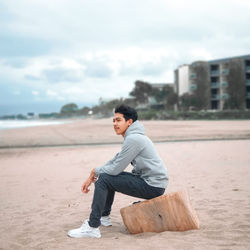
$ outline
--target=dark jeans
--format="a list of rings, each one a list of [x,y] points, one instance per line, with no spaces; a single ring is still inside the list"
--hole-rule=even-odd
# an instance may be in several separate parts
[[[106,216],[110,214],[112,204],[113,204],[115,192],[119,192],[127,195],[139,198],[147,199],[151,199],[161,195],[164,193],[165,189],[163,188],[154,187],[149,185],[140,177],[127,172],[123,172],[118,175],[114,176],[106,174],[100,174],[99,178],[95,183],[95,189],[92,204],[92,210],[89,219],[89,225],[92,227],[100,227],[100,220],[101,216]]]

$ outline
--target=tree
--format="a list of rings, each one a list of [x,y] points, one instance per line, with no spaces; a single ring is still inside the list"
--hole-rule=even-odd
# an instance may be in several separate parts
[[[135,97],[137,103],[147,103],[150,96],[151,96],[152,92],[152,87],[149,83],[141,81],[137,81],[136,80],[134,89],[129,93],[131,96]]]
[[[178,100],[178,96],[177,95],[174,91],[173,87],[169,86],[164,86],[161,90],[157,88],[153,88],[151,96],[154,97],[158,104],[162,104],[168,109],[172,109],[175,104],[176,104]]]
[[[78,110],[77,113],[81,115],[86,115],[84,116],[88,115],[88,114],[91,109],[89,107],[85,106],[84,107]]]
[[[185,96],[183,99],[188,98],[194,108],[198,110],[204,109],[208,109],[210,105],[210,89],[209,72],[208,63],[206,62],[197,62],[191,66],[192,73],[196,76],[193,80],[192,78],[193,86],[196,88],[192,91],[192,95],[188,97],[189,96]]]
[[[60,113],[65,114],[70,114],[68,115],[76,113],[77,110],[78,112],[78,106],[74,103],[70,103],[68,104],[67,104],[63,106],[62,107],[60,111]]]
[[[193,94],[186,93],[184,94],[180,97],[180,107],[185,110],[187,110],[191,108],[196,108],[198,105],[199,99],[198,101],[197,97]]]
[[[173,88],[169,86],[166,86],[166,88],[165,86],[163,90],[166,94],[166,107],[169,108],[173,108],[173,106],[177,103],[178,99],[178,95],[175,93]]]
[[[244,66],[241,60],[237,59],[231,59],[229,63],[229,72],[227,78],[228,83],[227,92],[229,96],[224,105],[224,109],[244,109],[245,103],[245,91]]]
[[[22,120],[27,120],[27,117],[22,114],[18,114],[16,117],[17,119]]]
[[[114,99],[106,103],[105,104],[107,110],[109,111],[113,111],[115,107],[123,103],[122,97],[121,99]]]
[[[135,109],[136,105],[136,100],[133,98],[125,98],[124,100],[123,98],[123,103],[131,107],[134,107]]]
[[[104,117],[108,117],[112,116],[113,112],[115,107],[122,103],[123,103],[123,99],[114,99],[107,102],[105,102],[101,97],[99,100],[99,105],[94,106],[92,109],[93,113],[96,115],[98,114],[99,116]]]
[[[155,100],[159,103],[163,103],[165,100],[167,94],[167,90],[165,87],[161,90],[157,88],[153,88],[151,95],[151,96],[155,98]]]

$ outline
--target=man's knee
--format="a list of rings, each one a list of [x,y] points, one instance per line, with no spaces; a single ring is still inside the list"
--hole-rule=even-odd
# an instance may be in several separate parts
[[[115,175],[110,175],[105,173],[101,173],[103,174],[100,174],[97,181],[95,182],[95,186],[100,186],[98,187],[104,188],[115,189],[115,187],[119,181],[119,175],[121,174],[114,176]]]
[[[110,175],[109,175],[105,173],[101,173],[98,177],[97,182],[96,180],[95,185],[99,185],[102,186],[107,185],[108,182],[109,184]]]
[[[110,175],[109,175],[105,173],[101,173],[98,177],[98,181],[104,181],[108,179],[109,179]]]

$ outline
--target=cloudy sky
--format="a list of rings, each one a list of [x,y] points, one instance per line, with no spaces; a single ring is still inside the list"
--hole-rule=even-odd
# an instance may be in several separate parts
[[[250,0],[211,0],[207,1],[193,0],[48,0],[0,0],[0,115],[33,112],[46,112],[59,111],[62,105],[71,102],[76,103],[80,108],[85,105],[91,106],[97,104],[100,97],[106,100],[128,96],[133,87],[136,80],[142,80],[154,83],[174,82],[173,72],[179,65],[199,60],[206,60],[250,54]]]

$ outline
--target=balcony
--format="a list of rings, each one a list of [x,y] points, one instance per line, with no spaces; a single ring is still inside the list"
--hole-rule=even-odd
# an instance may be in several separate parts
[[[210,73],[211,76],[219,76],[219,70],[211,70]]]
[[[250,72],[250,66],[246,66],[246,72]]]
[[[191,84],[190,87],[191,92],[192,91],[197,89],[197,85],[195,84]]]
[[[227,87],[228,86],[228,82],[222,82],[221,85],[223,87]]]
[[[249,91],[246,95],[246,99],[250,99],[250,94]]]
[[[211,86],[210,84],[211,88],[219,88],[219,82],[211,82]]]
[[[250,79],[247,79],[246,82],[246,86],[250,86]]]
[[[226,93],[225,92],[222,96],[222,99],[225,100],[229,98],[229,95]]]
[[[195,73],[191,73],[193,74],[190,74],[189,78],[190,76],[190,79],[196,79],[197,75]]]
[[[211,100],[220,100],[220,95],[218,94],[212,94],[211,96]]]
[[[229,71],[229,69],[223,69],[222,71],[222,75],[228,75]]]

